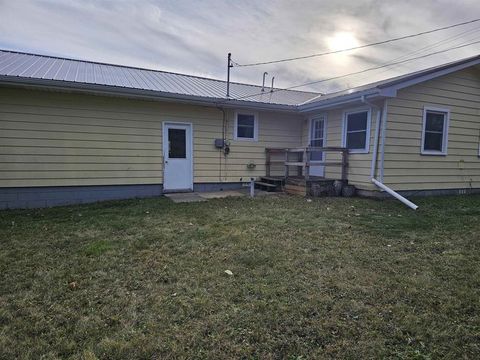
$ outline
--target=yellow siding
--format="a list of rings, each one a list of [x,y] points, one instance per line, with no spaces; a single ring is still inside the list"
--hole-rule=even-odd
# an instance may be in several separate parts
[[[190,105],[51,92],[8,88],[1,88],[0,93],[0,187],[29,186],[55,186],[129,184],[161,184],[163,175],[162,132],[162,122],[188,122],[193,124],[194,143],[194,182],[235,182],[265,174],[265,147],[292,147],[301,145],[301,116],[259,112],[259,142],[233,141],[233,111],[228,112],[227,137],[231,142],[231,153],[226,159],[213,145],[214,139],[222,137],[222,112],[215,108]],[[257,164],[254,170],[246,169],[249,162]]]
[[[480,188],[480,162],[478,154],[479,150],[480,120],[480,67],[474,67],[454,73],[423,83],[399,91],[397,98],[388,99],[387,136],[385,150],[385,173],[384,182],[396,190],[417,190],[467,188]],[[423,106],[433,106],[450,109],[450,121],[448,133],[448,152],[446,156],[420,155],[423,120]]]
[[[370,145],[369,153],[363,154],[349,154],[348,179],[349,183],[360,189],[371,190],[375,190],[370,178],[370,173],[374,141],[375,130],[377,118],[377,109],[371,108]],[[327,129],[326,146],[331,147],[338,147],[342,146],[343,119],[344,112],[358,109],[358,107],[352,108],[345,108],[328,111],[324,113],[327,117]],[[341,167],[335,166],[327,166],[325,169],[325,177],[336,179],[341,179]],[[338,153],[327,153],[326,161],[331,162],[337,162],[341,161],[341,155]],[[302,137],[304,144],[308,144],[308,131],[309,121],[304,121]],[[383,106],[380,102],[377,106]],[[360,107],[363,109],[367,107]]]

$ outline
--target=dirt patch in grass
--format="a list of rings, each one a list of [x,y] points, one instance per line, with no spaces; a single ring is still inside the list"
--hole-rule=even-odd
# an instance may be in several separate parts
[[[74,359],[175,358],[315,359],[320,358],[395,358],[399,359],[476,358],[480,356],[480,200],[479,196],[415,199],[420,207],[416,213],[395,202],[358,199],[320,199],[308,202],[301,198],[281,196],[254,199],[242,198],[217,199],[202,203],[174,204],[164,198],[115,202],[53,209],[0,212],[0,358],[70,358]]]

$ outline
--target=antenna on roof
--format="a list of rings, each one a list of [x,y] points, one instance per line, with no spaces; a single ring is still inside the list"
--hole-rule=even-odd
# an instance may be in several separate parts
[[[262,90],[262,92],[265,91],[265,83],[266,75],[268,75],[268,72],[264,72],[263,75],[263,80],[261,92]]]
[[[230,90],[229,92],[230,84],[230,70],[233,66],[231,58],[231,53],[228,53],[227,64],[227,82],[226,97],[230,97]]]

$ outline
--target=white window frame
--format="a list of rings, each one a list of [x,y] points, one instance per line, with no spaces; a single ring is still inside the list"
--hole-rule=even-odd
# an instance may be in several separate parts
[[[310,117],[308,123],[308,142],[307,146],[311,146],[310,145],[312,141],[312,125],[314,121],[319,120],[323,120],[324,124],[323,129],[323,147],[327,147],[327,114],[323,113]],[[311,160],[310,162],[314,163],[317,162],[324,162],[325,160],[325,152],[322,152],[322,159],[320,160]]]
[[[371,124],[371,108],[357,108],[359,109],[354,109],[343,112],[342,133],[342,146],[346,148],[347,146],[347,121],[348,115],[359,113],[367,112],[367,121],[366,136],[365,147],[362,149],[349,149],[349,153],[364,154],[368,154],[370,151]]]
[[[448,134],[450,118],[450,109],[430,106],[424,106],[423,113],[422,138],[421,136],[421,155],[427,155],[446,156],[448,151]],[[424,150],[425,142],[425,138],[427,111],[435,112],[440,112],[445,114],[444,121],[444,128],[442,146],[442,151],[432,150]]]
[[[242,111],[235,111],[234,116],[234,140],[243,141],[257,142],[258,140],[258,113],[254,112]],[[250,115],[254,117],[254,137],[252,138],[238,137],[238,115]]]

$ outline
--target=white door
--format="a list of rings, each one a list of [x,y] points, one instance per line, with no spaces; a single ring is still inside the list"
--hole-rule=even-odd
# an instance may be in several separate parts
[[[193,191],[193,161],[192,138],[192,128],[191,124],[179,123],[163,123],[163,144],[164,166],[164,179],[163,183],[164,191],[168,192]]]
[[[325,116],[321,116],[310,119],[310,123],[309,140],[309,145],[313,147],[325,147],[326,125],[326,121]],[[324,161],[324,152],[320,152],[312,152],[310,160],[311,164],[310,169],[310,175],[324,177],[325,166],[320,163]]]

